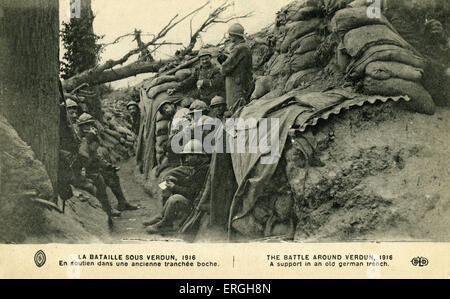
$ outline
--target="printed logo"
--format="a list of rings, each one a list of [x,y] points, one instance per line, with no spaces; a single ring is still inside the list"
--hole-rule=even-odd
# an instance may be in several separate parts
[[[44,252],[41,250],[40,250],[35,254],[34,259],[35,263],[37,267],[41,267],[45,264],[46,260],[46,256]]]
[[[416,257],[412,259],[411,262],[413,266],[424,267],[428,265],[429,263],[428,259],[424,257]]]

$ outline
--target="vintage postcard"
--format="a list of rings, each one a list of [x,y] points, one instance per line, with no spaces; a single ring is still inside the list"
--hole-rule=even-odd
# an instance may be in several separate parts
[[[232,279],[329,278],[450,278],[450,2],[446,0],[93,0],[1,0],[0,13],[0,278],[215,278]],[[252,293],[269,291],[263,284],[251,288]],[[250,291],[234,287],[221,290],[239,293]]]

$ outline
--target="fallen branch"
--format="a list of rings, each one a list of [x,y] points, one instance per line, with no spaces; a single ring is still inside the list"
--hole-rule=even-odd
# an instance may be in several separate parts
[[[68,79],[63,82],[63,88],[67,91],[71,90],[82,83],[87,82],[91,85],[96,85],[92,82],[101,82],[105,83],[125,78],[120,76],[115,77],[111,74],[117,73],[128,74],[134,67],[137,71],[142,69],[134,65],[133,67],[129,67],[125,70],[114,70],[113,67],[124,64],[132,56],[140,53],[143,48],[147,48],[158,43],[158,41],[165,37],[169,31],[189,17],[196,13],[208,5],[209,1],[203,5],[189,13],[175,22],[179,15],[175,15],[168,23],[167,25],[163,27],[159,33],[154,36],[152,40],[137,48],[131,51],[130,51],[121,58],[116,60],[109,60],[102,65],[89,69]],[[160,62],[155,63],[152,60],[151,65],[145,66],[144,69],[147,67],[154,72],[153,66],[161,65]],[[100,80],[96,78],[97,76],[99,77],[112,79],[113,80],[104,82],[104,79]],[[139,73],[132,74],[131,72],[130,77]],[[107,74],[103,74],[105,71]],[[123,36],[118,39],[125,37]]]
[[[251,17],[253,13],[248,13],[243,15],[225,18],[222,18],[221,15],[232,5],[226,2],[225,2],[210,13],[206,19],[198,29],[192,34],[192,18],[191,21],[191,36],[189,45],[181,52],[181,57],[191,53],[194,48],[201,33],[205,32],[209,28],[215,24],[222,23],[228,23],[233,20],[241,19]]]

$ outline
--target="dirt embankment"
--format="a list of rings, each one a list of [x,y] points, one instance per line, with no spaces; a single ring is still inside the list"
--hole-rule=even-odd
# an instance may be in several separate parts
[[[348,111],[321,123],[314,130],[319,146],[318,156],[325,166],[321,167],[302,168],[291,158],[295,157],[295,148],[288,149],[286,156],[288,163],[286,171],[296,204],[297,225],[295,239],[299,241],[326,240],[338,241],[351,240],[423,240],[450,241],[450,149],[449,145],[450,119],[450,108],[439,108],[435,116],[427,116],[402,110],[392,104],[376,104]]]
[[[108,230],[106,214],[102,210],[98,209],[99,205],[94,198],[90,197],[83,201],[69,201],[63,215],[57,206],[52,203],[53,190],[48,176],[42,163],[36,159],[34,154],[29,146],[21,140],[17,133],[4,117],[0,116],[0,168],[1,172],[0,183],[0,243],[43,243],[62,242],[69,243],[74,242],[78,243],[100,241],[98,236],[107,234]]]

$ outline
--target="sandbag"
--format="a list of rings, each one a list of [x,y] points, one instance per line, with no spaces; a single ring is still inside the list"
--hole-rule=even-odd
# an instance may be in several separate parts
[[[375,61],[393,61],[409,65],[416,68],[423,69],[426,67],[426,60],[423,58],[416,55],[410,51],[397,46],[391,45],[380,45],[371,47],[366,51],[361,58],[352,61],[350,65],[348,66],[346,71],[347,75],[351,78],[358,78],[363,75],[368,64]]]
[[[122,136],[119,132],[108,129],[105,129],[104,132],[109,135],[112,136],[117,139],[120,139]]]
[[[423,70],[418,68],[413,67],[408,65],[396,62],[387,62],[377,61],[371,63],[367,65],[366,70],[366,74],[375,79],[381,80],[385,80],[391,78],[398,78],[410,81],[421,81],[423,74]]]
[[[347,5],[349,7],[355,8],[358,7],[366,7],[370,5],[371,3],[366,0],[356,0],[352,2]]]
[[[393,78],[385,80],[377,80],[370,77],[366,77],[363,83],[365,92],[370,95],[393,96],[398,96],[407,95],[412,99],[404,105],[415,112],[432,115],[435,111],[435,105],[430,95],[421,84],[414,82],[396,78]]]
[[[345,34],[343,42],[344,47],[347,53],[352,57],[359,57],[369,48],[376,45],[395,45],[407,49],[413,49],[402,37],[392,31],[388,26],[384,25],[370,25],[351,30]]]
[[[148,86],[145,86],[146,89],[149,90],[154,87],[165,83],[170,82],[176,81],[176,77],[172,75],[167,75],[163,76],[157,77],[152,80]]]
[[[301,21],[293,23],[294,24],[295,24],[287,33],[281,45],[280,51],[285,54],[289,49],[290,45],[297,39],[303,36],[316,30],[319,25],[320,25],[321,21],[321,19],[312,19],[308,21]]]
[[[152,99],[153,99],[158,95],[162,93],[168,91],[166,90],[171,89],[178,88],[180,85],[180,83],[176,82],[169,82],[156,86],[152,88],[147,92],[147,96]]]
[[[102,137],[102,139],[110,143],[115,145],[119,144],[119,140],[118,140],[112,136],[111,136],[107,134],[103,134]]]
[[[255,85],[255,89],[252,95],[251,94],[251,99],[258,99],[268,93],[271,89],[273,77],[271,76],[261,76],[256,80]]]
[[[310,20],[310,19],[319,17],[321,12],[321,11],[318,7],[312,6],[309,6],[301,8],[290,18],[293,22]]]
[[[270,72],[268,74],[272,76],[289,74],[290,70],[289,63],[289,58],[287,54],[280,54],[269,68]]]
[[[315,51],[311,51],[304,54],[299,55],[295,55],[291,58],[290,63],[291,70],[292,72],[296,72],[310,68],[312,68],[316,66],[315,55]]]
[[[169,118],[164,114],[159,111],[158,111],[155,117],[156,117],[156,122],[159,122],[165,120],[169,120]]]
[[[175,76],[176,80],[180,82],[184,80],[190,76],[191,76],[192,72],[192,70],[190,69],[181,69],[175,73]]]
[[[284,92],[286,93],[298,87],[304,82],[311,81],[316,75],[319,70],[318,68],[311,68],[309,69],[303,70],[292,74],[288,80],[285,85]]]
[[[156,136],[164,135],[168,134],[168,130],[169,122],[168,120],[163,120],[156,123]]]
[[[321,42],[320,41],[319,37],[314,33],[312,33],[300,39],[299,45],[294,52],[294,54],[300,55],[310,51],[316,50],[319,46]],[[292,47],[292,48],[296,47],[295,42]]]
[[[332,32],[340,33],[344,33],[350,30],[364,26],[370,25],[383,24],[388,26],[391,30],[395,32],[395,29],[383,15],[379,18],[369,18],[367,14],[367,7],[359,7],[355,8],[346,8],[338,11],[332,19],[330,23],[331,28]]]

